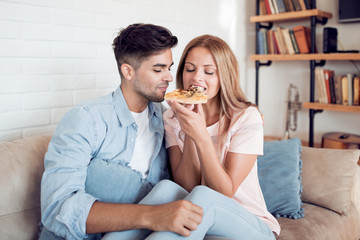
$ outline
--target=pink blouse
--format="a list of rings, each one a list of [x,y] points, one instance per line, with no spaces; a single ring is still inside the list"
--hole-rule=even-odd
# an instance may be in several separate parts
[[[223,163],[227,153],[230,152],[237,153],[263,155],[263,124],[261,116],[258,110],[254,106],[235,112],[231,121],[230,130],[219,155],[220,162]],[[241,184],[233,197],[236,201],[250,212],[257,216],[266,223],[267,223],[271,230],[279,235],[280,231],[280,226],[278,222],[271,213],[268,212],[259,182],[257,168],[257,162],[256,162],[248,175]],[[179,122],[174,116],[172,110],[168,108],[163,117],[164,121],[166,144],[166,148],[173,146],[179,146],[180,150],[183,151],[184,134],[181,130]],[[216,150],[218,149],[219,134],[218,133],[219,124],[218,122],[206,128],[208,129]]]

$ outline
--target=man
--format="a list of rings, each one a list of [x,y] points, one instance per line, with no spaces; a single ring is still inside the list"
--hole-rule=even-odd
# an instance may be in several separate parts
[[[164,100],[164,95],[171,80],[170,68],[173,64],[171,48],[177,44],[177,38],[163,27],[149,24],[133,24],[122,30],[114,40],[113,47],[121,79],[121,85],[111,94],[76,106],[67,113],[59,124],[52,138],[45,156],[45,171],[42,179],[41,194],[42,221],[43,227],[40,239],[101,239],[102,233],[138,229],[148,229],[152,231],[172,231],[187,237],[201,221],[202,209],[190,202],[180,201],[154,206],[137,204],[152,188],[160,180],[168,178],[167,157],[163,141],[164,132],[162,118],[163,107],[160,102]]]

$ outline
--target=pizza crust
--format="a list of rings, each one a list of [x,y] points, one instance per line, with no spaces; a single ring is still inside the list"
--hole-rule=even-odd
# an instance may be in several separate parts
[[[199,104],[206,103],[207,101],[207,95],[203,92],[201,92],[196,89],[184,90],[177,89],[173,91],[165,94],[165,100],[174,100],[180,103],[185,104]]]

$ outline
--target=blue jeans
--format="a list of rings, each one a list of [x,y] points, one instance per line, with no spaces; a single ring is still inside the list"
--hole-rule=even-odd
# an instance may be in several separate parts
[[[206,234],[211,235],[220,236],[233,239],[248,239],[275,240],[275,236],[270,229],[267,224],[251,213],[234,200],[211,189],[205,186],[197,186],[189,193],[174,182],[167,180],[161,180],[151,191],[148,195],[139,202],[139,204],[158,205],[182,199],[186,199],[203,208],[204,213],[202,221],[196,230],[191,232],[191,236],[187,238],[172,232],[154,232],[144,229],[107,233],[102,240],[114,240],[119,239],[138,240],[142,239],[157,240],[186,239],[192,239],[196,240],[203,239]]]

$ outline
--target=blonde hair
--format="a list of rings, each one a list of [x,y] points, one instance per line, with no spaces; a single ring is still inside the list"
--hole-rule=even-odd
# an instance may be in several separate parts
[[[235,55],[225,41],[215,36],[209,35],[202,35],[191,40],[184,49],[177,71],[176,78],[176,84],[177,88],[183,89],[183,74],[185,63],[187,56],[192,49],[196,47],[201,47],[209,50],[215,60],[216,65],[220,82],[220,90],[218,94],[218,98],[221,106],[219,117],[219,134],[223,136],[220,139],[220,143],[224,142],[230,127],[230,124],[234,111],[246,108],[250,106],[256,106],[248,101],[240,87],[239,65]],[[224,120],[220,122],[221,118]]]

